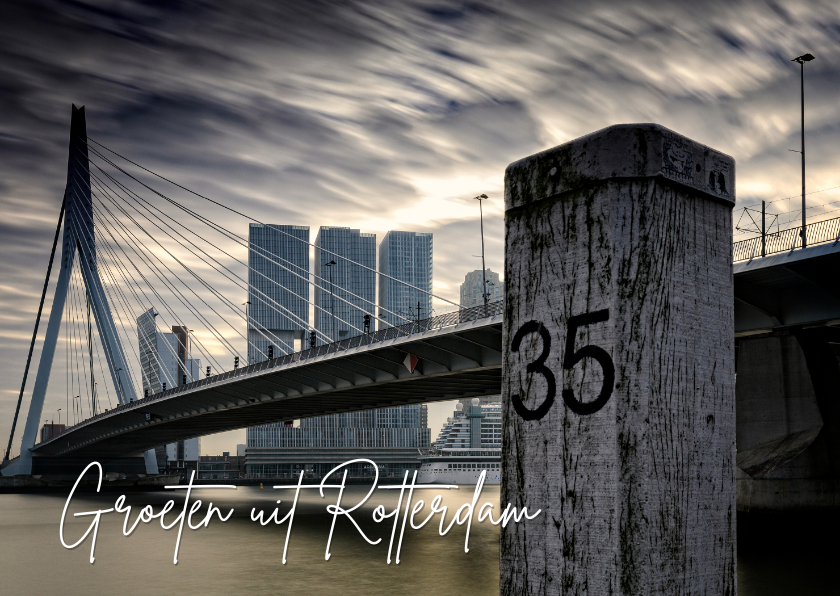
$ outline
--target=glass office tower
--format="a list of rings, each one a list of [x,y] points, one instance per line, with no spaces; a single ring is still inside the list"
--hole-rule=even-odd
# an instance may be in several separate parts
[[[321,226],[316,237],[314,257],[315,273],[321,279],[315,278],[314,319],[318,345],[336,341],[362,333],[364,329],[364,314],[371,314],[371,331],[376,330],[372,320],[375,313],[376,285],[376,235],[369,233],[362,233],[357,229],[339,227]]]
[[[381,243],[379,249],[379,272],[384,275],[379,275],[379,321],[387,325],[392,326],[403,324],[410,320],[426,319],[432,316],[431,305],[431,295],[433,279],[433,238],[431,233],[423,233],[400,231],[388,231]]]
[[[273,345],[274,357],[294,352],[294,340],[303,338],[309,327],[309,226],[249,224],[249,275],[248,312],[249,316],[248,335],[248,363],[260,362],[267,359],[269,345]]]
[[[460,287],[460,305],[465,308],[480,306],[484,304],[482,292],[482,286],[485,279],[487,283],[488,304],[502,300],[504,295],[504,284],[500,279],[499,274],[494,272],[488,268],[482,276],[482,270],[476,270],[469,273],[465,276],[464,282]]]
[[[154,318],[158,316],[154,309],[149,309],[137,318],[138,340],[143,389],[144,396],[156,394],[160,391],[196,381],[200,379],[200,359],[191,359],[189,333],[187,328],[182,326],[172,326],[172,333],[158,332]]]

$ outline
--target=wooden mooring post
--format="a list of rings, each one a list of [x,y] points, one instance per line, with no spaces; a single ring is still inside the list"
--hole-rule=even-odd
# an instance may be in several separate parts
[[[503,366],[503,429],[501,502],[543,512],[536,517],[501,529],[501,594],[626,595],[735,594],[735,409],[733,277],[731,259],[735,172],[732,158],[655,124],[615,125],[511,164],[506,171],[505,328]]]

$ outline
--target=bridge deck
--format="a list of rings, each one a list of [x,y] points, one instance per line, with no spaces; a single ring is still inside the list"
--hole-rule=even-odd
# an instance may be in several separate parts
[[[343,412],[495,394],[501,392],[502,303],[490,304],[490,317],[482,318],[484,313],[455,313],[421,322],[404,336],[389,339],[381,330],[369,338],[357,338],[218,375],[123,406],[88,419],[34,449],[35,456],[94,456],[106,458],[126,456],[178,440],[263,424]],[[832,273],[840,269],[840,243],[815,246],[734,264],[736,337],[762,333],[789,326],[840,324],[840,278]],[[411,374],[402,363],[409,352],[421,358],[417,369]]]
[[[263,424],[343,412],[497,394],[501,386],[502,314],[490,317],[353,347],[305,359],[284,357],[200,381],[102,413],[35,447],[35,456],[87,455],[109,458],[131,455],[178,440]],[[403,363],[408,353],[418,356],[420,361],[412,374]]]

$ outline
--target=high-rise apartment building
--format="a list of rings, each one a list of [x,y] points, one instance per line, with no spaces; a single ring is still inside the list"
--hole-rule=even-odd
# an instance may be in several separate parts
[[[460,287],[460,305],[464,308],[484,305],[482,293],[483,278],[486,278],[487,284],[488,303],[499,301],[503,299],[504,293],[504,284],[500,280],[499,274],[494,272],[487,268],[483,277],[482,270],[476,270],[469,273],[465,276],[464,282]]]
[[[433,278],[433,237],[431,233],[423,233],[400,231],[389,231],[380,244],[379,251],[379,296],[379,320],[390,326],[403,324],[410,320],[424,319],[432,316],[431,307],[432,302],[431,297]]]
[[[253,477],[297,477],[302,470],[309,477],[322,477],[331,469],[347,461],[359,458],[370,459],[378,465],[380,475],[401,477],[406,472],[419,468],[418,449],[430,447],[430,431],[427,425],[428,414],[426,404],[418,404],[326,416],[301,420],[299,428],[279,423],[247,429],[246,472]],[[374,474],[369,464],[355,464],[349,468],[348,476],[366,476]]]
[[[248,359],[250,364],[267,359],[270,344],[275,357],[294,352],[294,340],[303,338],[309,327],[309,226],[251,224],[249,228]]]
[[[428,413],[425,405],[412,405],[304,419],[299,426],[279,423],[250,428],[247,432],[246,472],[257,477],[296,477],[302,471],[309,477],[321,477],[332,468],[352,459],[365,458],[375,461],[381,474],[400,477],[404,471],[418,469],[417,449],[430,447],[430,432],[427,425]],[[353,336],[363,331],[365,314],[375,315],[376,281],[376,237],[354,229],[324,226],[320,228],[315,240],[314,272],[316,276],[314,320],[318,344]],[[420,287],[431,289],[431,236],[428,240],[427,265]],[[355,464],[349,471],[350,476],[372,475],[375,471],[365,464]],[[431,302],[423,295],[421,304],[428,308]],[[395,242],[395,255],[403,247]],[[376,330],[372,315],[370,331]],[[400,269],[397,274],[405,277],[409,275]],[[415,235],[405,231],[393,234]]]
[[[362,233],[357,229],[339,227],[321,226],[315,240],[314,267],[316,276],[314,298],[314,320],[318,344],[330,343],[329,339],[336,341],[362,333],[364,329],[364,315],[375,313],[376,283],[376,235],[369,233]],[[376,330],[371,317],[371,331]]]
[[[191,359],[189,330],[182,326],[172,326],[172,333],[158,332],[155,321],[157,314],[153,308],[139,316],[137,320],[139,351],[144,396],[154,394],[166,389],[192,382],[200,378],[200,359]]]

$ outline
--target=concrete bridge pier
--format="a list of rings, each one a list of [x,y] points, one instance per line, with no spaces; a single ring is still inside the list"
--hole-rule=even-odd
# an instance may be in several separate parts
[[[740,511],[786,511],[840,507],[840,367],[837,362],[840,351],[840,330],[828,327],[783,331],[769,336],[741,338],[739,342],[737,361],[736,405],[737,419],[737,504]]]
[[[501,502],[541,515],[501,529],[501,594],[560,594],[731,595],[735,593],[735,403],[733,275],[731,261],[731,212],[734,201],[734,159],[655,124],[613,126],[511,164],[506,171],[505,319],[503,345],[503,426]]]

